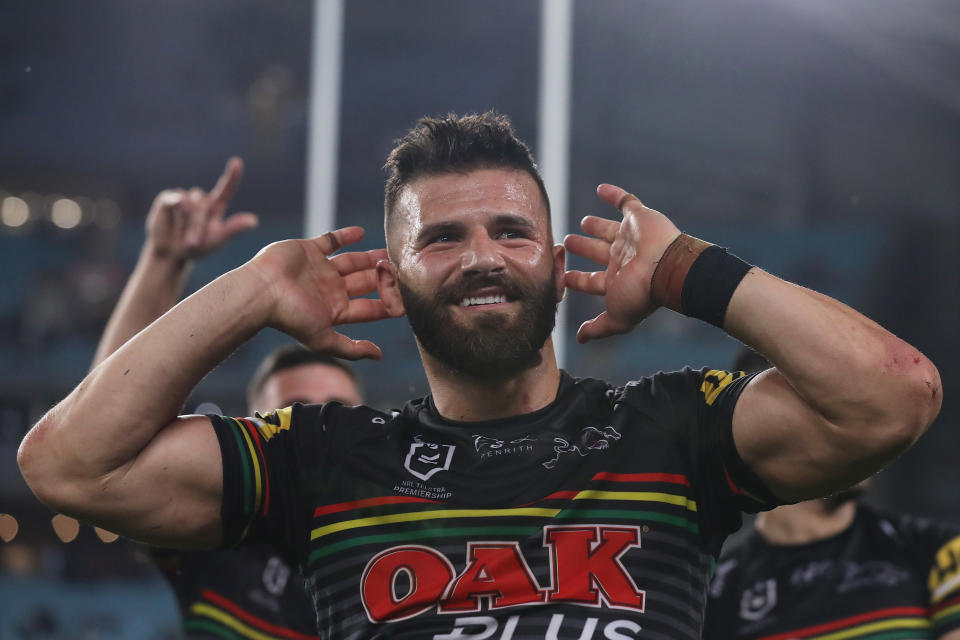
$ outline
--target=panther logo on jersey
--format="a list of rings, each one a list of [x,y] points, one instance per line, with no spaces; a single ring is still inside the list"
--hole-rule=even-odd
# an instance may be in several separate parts
[[[561,457],[567,454],[575,453],[584,458],[592,452],[606,450],[610,448],[613,442],[621,439],[622,435],[611,426],[606,426],[601,430],[594,427],[587,427],[582,430],[579,436],[575,441],[571,442],[559,437],[554,438],[555,445],[554,450],[556,454],[552,459],[542,463],[545,468],[552,469],[557,465]]]

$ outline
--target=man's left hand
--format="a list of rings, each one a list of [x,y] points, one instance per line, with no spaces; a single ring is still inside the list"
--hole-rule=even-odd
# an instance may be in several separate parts
[[[658,308],[651,298],[651,280],[657,264],[666,249],[680,234],[679,229],[663,214],[647,207],[635,196],[615,185],[601,184],[597,190],[598,197],[620,210],[623,219],[619,222],[594,216],[585,216],[581,222],[582,230],[591,237],[580,235],[568,235],[564,240],[565,248],[572,253],[606,266],[605,270],[589,272],[570,270],[565,273],[565,284],[569,289],[606,297],[606,310],[594,318],[582,324],[576,338],[582,343],[595,339],[628,332]]]

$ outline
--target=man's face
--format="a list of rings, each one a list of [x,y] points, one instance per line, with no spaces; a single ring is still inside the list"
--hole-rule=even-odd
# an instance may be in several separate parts
[[[318,363],[310,363],[278,371],[267,378],[251,409],[253,411],[264,412],[286,407],[296,402],[308,404],[318,404],[334,400],[339,401],[348,406],[358,405],[362,403],[359,391],[350,376],[339,367]]]
[[[422,178],[405,187],[398,199],[389,240],[391,258],[396,270],[397,288],[405,312],[423,350],[456,371],[478,378],[496,378],[510,375],[540,363],[540,351],[554,326],[557,303],[562,296],[563,248],[552,246],[545,203],[534,180],[522,170],[482,169],[463,174],[444,174]]]

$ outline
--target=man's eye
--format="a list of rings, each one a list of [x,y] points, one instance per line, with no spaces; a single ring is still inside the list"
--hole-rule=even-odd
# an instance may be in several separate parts
[[[526,233],[520,230],[504,230],[497,234],[498,238],[504,239],[508,239],[527,238]]]
[[[436,243],[440,243],[451,242],[455,240],[455,235],[448,233],[442,233],[434,236],[429,239],[428,244]]]

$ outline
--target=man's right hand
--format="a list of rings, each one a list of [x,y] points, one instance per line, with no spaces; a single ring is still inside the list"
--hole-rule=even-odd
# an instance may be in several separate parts
[[[161,192],[155,199],[146,220],[146,249],[156,257],[182,262],[203,257],[220,247],[233,236],[257,226],[259,220],[255,214],[248,212],[237,213],[225,218],[226,208],[240,182],[243,172],[243,163],[240,158],[232,157],[228,161],[222,175],[209,193],[197,187],[188,190],[180,189],[168,189]]]
[[[381,357],[381,350],[372,342],[365,340],[353,340],[334,330],[336,325],[380,320],[391,316],[379,298],[361,298],[377,289],[375,265],[386,257],[386,249],[334,254],[339,248],[359,242],[364,236],[363,228],[354,226],[342,228],[311,239],[286,240],[268,245],[244,266],[260,276],[272,302],[265,324],[288,334],[309,348],[352,360]]]

